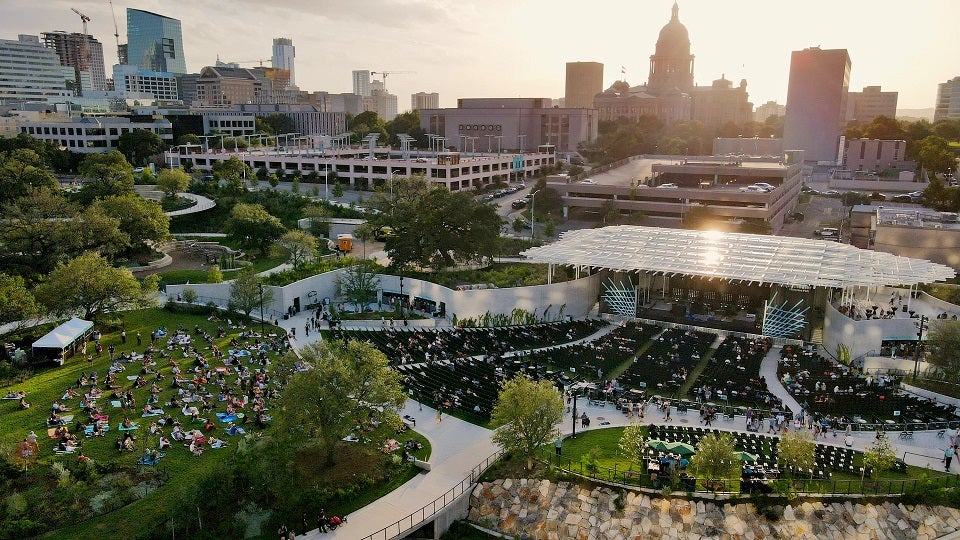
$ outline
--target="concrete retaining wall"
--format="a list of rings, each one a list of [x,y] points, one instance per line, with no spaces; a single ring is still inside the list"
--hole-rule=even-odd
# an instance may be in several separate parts
[[[824,309],[825,313],[823,332],[823,345],[826,350],[835,353],[838,344],[842,343],[849,348],[851,359],[872,352],[879,353],[883,339],[903,339],[908,340],[916,336],[916,321],[912,319],[865,319],[858,321],[852,319],[840,313],[832,304],[828,303]]]

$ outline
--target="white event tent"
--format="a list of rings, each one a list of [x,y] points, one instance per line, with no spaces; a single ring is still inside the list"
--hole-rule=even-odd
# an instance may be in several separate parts
[[[50,357],[55,358],[61,364],[74,353],[86,340],[92,331],[94,323],[74,317],[58,326],[32,344],[32,350],[34,358]]]

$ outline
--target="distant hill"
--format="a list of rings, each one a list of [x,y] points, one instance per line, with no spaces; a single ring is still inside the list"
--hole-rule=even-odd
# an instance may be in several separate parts
[[[897,109],[896,113],[898,120],[914,120],[925,119],[932,122],[934,115],[935,108],[922,108],[920,109]]]

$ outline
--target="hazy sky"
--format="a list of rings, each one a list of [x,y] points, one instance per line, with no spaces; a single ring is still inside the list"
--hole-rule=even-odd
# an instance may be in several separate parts
[[[441,106],[455,106],[457,97],[562,97],[566,61],[598,61],[605,64],[604,88],[620,77],[622,65],[631,84],[644,83],[659,30],[668,21],[673,0],[453,0],[150,0],[134,1],[114,0],[121,41],[125,43],[126,7],[152,11],[182,20],[187,67],[192,73],[215,62],[218,53],[224,61],[270,59],[273,37],[292,37],[296,48],[296,79],[301,89],[350,92],[352,69],[415,71],[388,77],[387,88],[398,96],[400,110],[408,109],[413,91],[440,92]],[[938,84],[960,74],[960,43],[956,36],[960,10],[959,0],[915,0],[911,2],[884,0],[680,0],[680,19],[689,30],[695,62],[695,81],[703,86],[724,74],[736,84],[746,77],[751,100],[756,106],[772,99],[785,104],[791,51],[811,46],[848,49],[852,62],[850,90],[873,84],[899,92],[899,108],[933,108]],[[89,31],[104,44],[108,75],[116,58],[116,44],[108,0],[0,0],[0,39],[52,30],[81,31],[81,20],[69,8],[74,7],[90,16]]]

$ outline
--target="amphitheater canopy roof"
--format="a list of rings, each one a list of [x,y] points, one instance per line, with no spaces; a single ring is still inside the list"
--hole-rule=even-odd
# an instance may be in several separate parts
[[[906,286],[945,280],[956,276],[954,269],[937,263],[879,252],[830,241],[777,236],[632,226],[613,226],[596,229],[573,230],[562,234],[559,241],[540,247],[529,249],[522,253],[531,262],[593,267],[622,271],[643,271],[673,275],[687,275],[735,281],[792,286],[846,287],[857,286]]]

